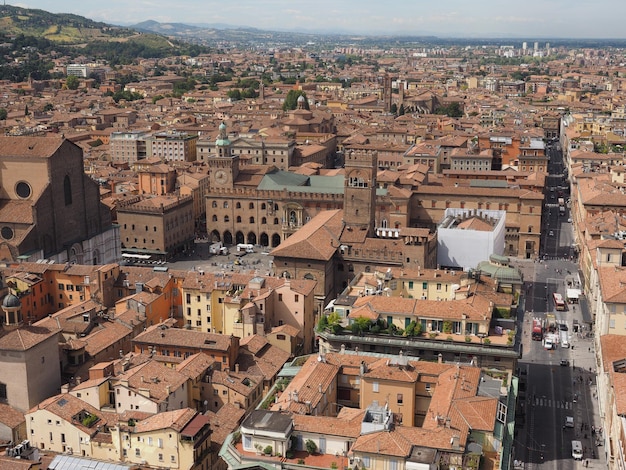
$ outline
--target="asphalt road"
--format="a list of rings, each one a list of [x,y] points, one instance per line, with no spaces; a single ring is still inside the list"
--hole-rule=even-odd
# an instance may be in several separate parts
[[[584,457],[592,468],[606,468],[603,451],[596,447],[591,431],[592,426],[601,427],[595,391],[595,373],[596,363],[592,337],[593,333],[586,299],[582,297],[579,304],[568,304],[566,311],[555,312],[552,294],[557,291],[565,297],[567,287],[578,287],[582,284],[572,245],[573,233],[569,219],[569,207],[564,215],[559,215],[557,199],[561,191],[565,200],[569,198],[559,152],[552,148],[547,151],[551,157],[542,234],[541,261],[521,260],[514,262],[524,273],[525,287],[518,319],[522,326],[522,357],[518,364],[522,392],[516,428],[514,458],[523,462],[524,469],[553,469],[566,470],[582,468],[582,462],[573,460],[571,453],[571,440],[580,440],[584,448]],[[564,348],[559,345],[554,350],[546,350],[542,342],[531,340],[532,318],[545,319],[546,313],[554,313],[559,323],[566,323],[571,348]],[[567,416],[574,417],[574,428],[564,427]],[[573,332],[575,321],[579,332]],[[567,365],[561,365],[561,361],[568,361]]]

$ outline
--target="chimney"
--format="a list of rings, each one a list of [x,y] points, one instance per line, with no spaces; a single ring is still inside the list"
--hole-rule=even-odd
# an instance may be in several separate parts
[[[240,367],[238,363],[235,363],[235,372],[238,373],[239,373],[239,367]]]
[[[442,362],[443,357],[442,359],[442,355],[440,352],[438,355],[438,363],[441,364],[442,364],[443,360]]]
[[[81,377],[80,376],[76,376],[75,379],[76,385],[80,385],[81,381]]]
[[[171,388],[170,385],[166,385],[166,394],[169,396],[171,392]]]
[[[318,391],[320,394],[323,393],[323,388],[321,382],[318,386]]]
[[[62,384],[61,389],[61,393],[64,394],[69,392],[69,383],[65,383],[67,384]]]

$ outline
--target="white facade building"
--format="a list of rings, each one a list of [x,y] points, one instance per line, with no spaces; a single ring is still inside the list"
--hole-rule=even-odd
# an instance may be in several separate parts
[[[506,223],[506,211],[452,208],[448,208],[445,212],[443,221],[438,225],[438,241],[437,264],[442,267],[454,267],[466,270],[474,268],[482,261],[489,258],[491,254],[503,255],[505,247]]]

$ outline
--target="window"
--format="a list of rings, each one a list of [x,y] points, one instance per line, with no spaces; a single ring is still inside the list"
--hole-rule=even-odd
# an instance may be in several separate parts
[[[67,206],[72,204],[72,195],[71,182],[69,176],[70,175],[66,175],[64,179],[64,193],[65,205]]]
[[[399,404],[403,404],[403,394],[399,393],[397,395],[397,403]]]
[[[368,456],[363,456],[362,461],[363,467],[368,468],[370,467],[370,457]]]
[[[282,295],[280,292],[278,295],[278,301],[282,302],[283,298],[282,299]]]
[[[299,302],[299,295],[297,294],[295,294],[294,298],[294,302]]]
[[[501,422],[501,423],[505,423],[506,421],[507,407],[502,402],[498,402],[497,416],[497,420]]]
[[[135,455],[136,457],[140,457],[141,455],[141,453],[140,448],[136,448],[135,451]]]
[[[379,390],[379,383],[377,382],[373,382],[372,387],[372,391],[374,392],[378,392]]]

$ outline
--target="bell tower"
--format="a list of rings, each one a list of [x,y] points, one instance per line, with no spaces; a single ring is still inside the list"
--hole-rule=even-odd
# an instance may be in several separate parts
[[[227,132],[226,124],[222,122],[219,127],[219,133],[215,143],[215,154],[208,157],[207,162],[210,174],[210,187],[213,188],[221,187],[232,188],[235,181],[238,175],[239,165],[239,157],[232,154],[232,145]]]
[[[349,151],[345,157],[344,207],[344,213],[343,220],[346,226],[356,230],[367,230],[367,237],[373,237],[375,233],[376,185],[377,152],[368,150]]]

